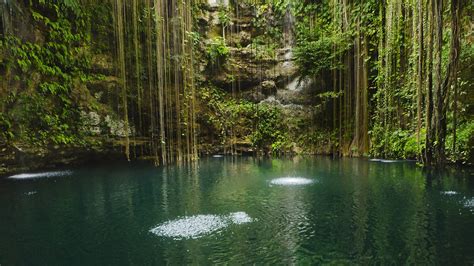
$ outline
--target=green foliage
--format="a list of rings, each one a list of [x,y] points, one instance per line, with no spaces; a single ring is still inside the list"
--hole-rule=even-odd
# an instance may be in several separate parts
[[[261,34],[266,35],[273,35],[271,34],[275,32],[272,32],[273,28],[270,24],[269,26],[270,20],[270,15],[272,11],[271,9],[271,5],[265,4],[260,5],[256,6],[256,13],[254,18],[253,19],[252,24],[255,29],[261,32]]]
[[[416,133],[406,130],[398,129],[392,132],[387,136],[383,135],[387,133],[383,129],[375,127],[372,131],[368,131],[371,137],[371,150],[370,152],[371,156],[379,158],[390,158],[394,159],[398,158],[407,159],[416,159],[425,146],[425,130],[423,129],[420,133],[420,142],[418,142]]]
[[[12,125],[11,120],[2,113],[0,113],[0,143],[3,142],[7,142],[15,137],[12,131]]]
[[[215,134],[212,139],[219,139],[221,144],[227,143],[228,139],[231,135],[244,142],[248,142],[256,148],[274,152],[282,152],[288,149],[288,143],[287,130],[281,122],[281,110],[274,106],[256,104],[244,101],[240,101],[227,97],[225,92],[213,87],[204,87],[199,90],[199,100],[206,106],[206,110],[201,110],[202,114],[200,122],[208,129]]]
[[[315,129],[317,130],[306,130],[298,136],[297,140],[298,146],[302,148],[305,153],[322,153],[329,152],[329,148],[338,146],[338,141],[335,133],[328,130]],[[308,128],[307,124],[305,127]]]
[[[327,21],[323,18],[322,18],[316,22],[320,25],[317,27],[310,27],[305,15],[297,26],[297,46],[295,50],[295,60],[303,76],[320,75],[322,71],[335,69],[342,67],[341,57],[351,46],[351,31],[343,32],[335,31]]]
[[[456,139],[456,150],[453,150],[453,134],[448,135],[446,142],[446,146],[447,154],[450,160],[456,162],[472,162],[474,158],[474,121],[471,120],[459,126],[457,130]]]
[[[276,58],[276,50],[278,46],[275,42],[265,43],[265,38],[262,37],[264,36],[258,36],[252,39],[251,47],[254,54],[256,60],[271,60]]]
[[[207,47],[207,58],[210,60],[211,64],[215,64],[221,60],[225,60],[226,59],[230,52],[230,51],[222,37],[216,37],[210,41]]]
[[[89,74],[90,64],[90,56],[87,51],[87,43],[90,38],[88,30],[89,18],[82,10],[76,1],[71,0],[63,2],[43,1],[29,3],[30,12],[35,25],[44,35],[44,41],[38,42],[27,41],[14,36],[5,36],[0,43],[0,50],[5,51],[3,64],[15,74],[21,85],[12,88],[5,102],[10,107],[6,110],[15,121],[8,128],[8,135],[15,134],[21,139],[39,144],[70,144],[78,141],[79,107],[73,97],[73,90],[77,81],[82,82],[95,79],[95,75]],[[8,125],[7,120],[3,119],[3,126]]]
[[[280,45],[282,40],[283,35],[282,31],[284,24],[284,18],[289,2],[284,0],[285,1],[269,1],[260,5],[256,5],[256,11],[255,16],[252,21],[252,27],[256,32],[257,38],[261,38],[258,42],[260,44],[264,43],[268,45],[271,44],[278,46]]]
[[[340,41],[339,37],[336,36],[331,38],[327,37],[322,37],[317,40],[301,41],[295,51],[295,56],[296,62],[302,72],[302,76],[308,76],[321,74],[322,71],[334,69],[340,67],[341,65],[338,59],[345,49],[341,49],[335,50],[335,47],[341,47]]]
[[[200,36],[199,32],[192,31],[187,33],[189,38],[190,38],[192,42],[194,47],[197,48],[199,47],[201,40],[201,34]]]
[[[342,92],[326,91],[328,92],[319,93],[318,96],[319,98],[324,99],[335,99],[339,98],[342,94]]]
[[[230,21],[229,11],[228,9],[222,6],[219,9],[218,13],[218,17],[219,23],[222,27],[226,27],[229,26],[231,19]]]
[[[252,119],[256,122],[255,129],[250,137],[253,145],[260,148],[265,148],[270,146],[274,152],[284,151],[285,146],[287,142],[287,139],[285,135],[283,126],[281,122],[281,111],[277,108],[273,106],[264,104],[262,105],[253,105],[253,115]]]

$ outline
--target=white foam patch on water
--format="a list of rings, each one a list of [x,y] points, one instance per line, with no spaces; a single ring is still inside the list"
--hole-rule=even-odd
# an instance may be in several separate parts
[[[375,158],[373,159],[369,159],[369,161],[375,162],[379,162],[383,159],[379,159]]]
[[[230,214],[229,217],[234,224],[240,224],[249,223],[253,221],[253,220],[247,213],[243,212],[236,212]]]
[[[51,172],[33,173],[25,173],[21,174],[13,175],[7,178],[14,179],[26,179],[43,178],[54,177],[71,175],[73,173],[70,171],[55,171]]]
[[[285,177],[281,178],[277,178],[270,181],[271,184],[274,185],[291,186],[304,185],[308,185],[314,183],[314,180],[306,178],[300,177]]]
[[[25,193],[25,195],[30,196],[38,193],[36,192],[38,191],[33,191]]]
[[[180,219],[166,222],[150,230],[153,233],[159,236],[171,237],[176,239],[185,238],[198,238],[204,235],[218,230],[223,228],[227,226],[225,221],[218,216],[214,215],[197,215],[195,216],[187,217]]]
[[[222,155],[216,154],[218,155],[213,155],[214,158],[221,158],[224,156]]]
[[[441,193],[445,195],[456,195],[459,193],[455,191],[442,191]]]
[[[369,161],[374,162],[390,163],[394,163],[407,161],[409,160],[392,160],[386,159],[372,158],[374,159],[369,159]]]
[[[252,218],[244,212],[237,212],[222,216],[216,215],[198,215],[186,217],[179,219],[166,222],[150,230],[150,232],[159,236],[169,237],[177,240],[184,239],[195,239],[220,230],[232,224],[242,224],[252,222]]]
[[[474,198],[470,198],[472,199],[467,200],[464,202],[464,206],[467,208],[474,208]]]

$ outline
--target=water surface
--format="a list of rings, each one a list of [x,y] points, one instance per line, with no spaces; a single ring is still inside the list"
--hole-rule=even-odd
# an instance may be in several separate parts
[[[474,177],[468,169],[427,173],[409,162],[388,163],[358,159],[331,159],[327,157],[297,157],[290,159],[257,159],[249,157],[202,158],[197,164],[186,166],[154,167],[145,163],[110,165],[72,169],[56,169],[53,174],[32,173],[34,178],[0,179],[0,265],[32,264],[37,265],[142,264],[226,263],[251,264],[294,263],[298,264],[321,263],[351,264],[355,263],[468,264],[474,264]]]

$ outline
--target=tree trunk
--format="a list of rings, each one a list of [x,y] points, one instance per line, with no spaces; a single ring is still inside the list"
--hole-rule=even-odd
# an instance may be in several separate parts
[[[420,134],[422,123],[422,98],[423,98],[422,94],[423,82],[423,70],[424,66],[423,64],[424,60],[423,53],[423,47],[424,49],[423,42],[424,38],[423,33],[423,9],[422,0],[419,0],[418,3],[419,28],[418,39],[418,65],[417,88],[417,133],[418,153],[420,150]]]
[[[444,105],[446,94],[442,91],[444,90],[442,82],[442,52],[443,30],[443,18],[442,13],[443,5],[442,7],[443,0],[436,0],[435,2],[437,29],[437,46],[436,75],[436,93],[435,98],[436,100],[434,112],[434,123],[435,131],[434,133],[435,137],[434,150],[435,162],[438,164],[442,164],[444,161],[444,152],[446,125],[446,119],[444,109]]]
[[[447,69],[447,74],[446,78],[443,83],[443,96],[445,100],[452,84],[454,88],[453,119],[453,152],[455,152],[456,144],[456,135],[457,113],[457,102],[458,98],[457,85],[457,73],[460,50],[461,50],[460,41],[460,29],[459,22],[461,11],[461,1],[457,0],[452,0],[450,8],[452,20],[451,21],[451,32],[452,32],[450,53],[449,57],[449,61]],[[448,103],[444,100],[444,107],[442,111],[444,118],[444,138],[446,135],[446,116]],[[444,152],[444,146],[442,151]]]
[[[428,57],[428,79],[427,83],[426,114],[426,122],[425,157],[424,162],[428,165],[432,164],[433,154],[432,155],[433,149],[432,145],[433,135],[432,117],[433,109],[433,49],[434,43],[433,39],[434,29],[434,6],[433,1],[437,0],[429,0],[428,3],[428,7],[431,7],[428,17],[429,25],[429,31],[430,33],[428,37],[429,38]]]

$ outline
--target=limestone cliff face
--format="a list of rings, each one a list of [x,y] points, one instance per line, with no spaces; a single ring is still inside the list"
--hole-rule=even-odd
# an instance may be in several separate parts
[[[205,80],[232,93],[232,95],[256,103],[262,102],[289,105],[293,104],[306,105],[314,103],[314,95],[312,91],[316,84],[313,80],[299,78],[293,56],[294,37],[293,32],[293,18],[290,12],[286,13],[282,21],[274,16],[270,10],[259,16],[265,16],[266,27],[274,27],[282,32],[283,39],[265,43],[257,42],[264,39],[266,33],[262,31],[256,21],[257,13],[256,6],[240,3],[230,8],[227,3],[220,4],[214,1],[210,0],[208,5],[204,5],[200,10],[198,30],[203,37],[204,46],[209,45],[213,38],[225,38],[225,43],[229,50],[229,54],[226,59],[221,61],[217,64],[207,61],[203,62],[202,73]],[[229,17],[229,24],[223,29],[220,18],[223,9]]]
[[[299,77],[293,54],[294,44],[294,18],[289,10],[283,15],[276,15],[272,7],[262,10],[257,7],[240,3],[231,6],[210,1],[207,5],[203,5],[200,10],[198,30],[202,39],[203,54],[206,54],[206,48],[213,43],[216,38],[223,39],[228,50],[228,56],[215,62],[204,56],[201,62],[201,73],[203,80],[203,85],[209,83],[215,87],[223,89],[233,98],[246,100],[261,105],[268,105],[279,109],[283,115],[280,123],[285,125],[285,135],[293,142],[289,151],[315,153],[330,153],[330,144],[313,136],[315,131],[313,120],[321,107],[321,100],[316,97],[316,90],[324,85],[312,79]],[[308,139],[319,144],[320,150],[314,150],[312,146],[308,145],[304,148],[302,143]],[[279,31],[280,39],[270,36],[272,30]],[[237,137],[234,143],[247,143],[246,139]],[[223,16],[228,16],[228,23],[223,23]]]
[[[294,78],[296,70],[292,62],[291,47],[284,47],[283,43],[265,45],[257,44],[254,40],[263,35],[254,25],[255,7],[247,4],[241,3],[231,9],[226,9],[230,20],[224,31],[219,17],[225,5],[216,5],[210,0],[209,5],[202,8],[202,12],[199,29],[204,37],[204,45],[208,44],[213,38],[225,38],[225,43],[229,50],[229,54],[225,60],[214,65],[208,61],[204,73],[205,79],[218,87],[223,88],[237,96],[253,102],[259,102],[276,93],[278,88],[284,88],[288,81]]]
[[[210,0],[193,9],[193,34],[199,33],[199,44],[195,47],[196,61],[193,67],[196,71],[197,93],[211,86],[227,92],[226,97],[279,108],[284,114],[282,122],[291,133],[289,137],[293,139],[307,129],[307,122],[312,118],[314,98],[312,91],[313,81],[300,79],[293,58],[293,34],[291,13],[287,12],[283,17],[267,6],[247,4],[242,1]],[[64,147],[57,145],[37,147],[26,138],[21,140],[18,133],[11,141],[0,137],[0,171],[12,171],[12,166],[27,167],[23,162],[37,158],[38,167],[48,164],[63,164],[74,160],[69,151],[91,157],[95,153],[120,152],[124,145],[121,138],[129,135],[133,138],[132,145],[143,151],[149,140],[136,133],[141,129],[133,124],[126,128],[119,115],[122,110],[119,93],[121,82],[117,74],[117,60],[114,56],[115,43],[113,17],[105,2],[93,4],[104,7],[98,13],[106,17],[93,21],[97,24],[89,30],[87,37],[78,46],[81,57],[88,58],[88,66],[80,71],[101,77],[96,79],[75,79],[70,85],[70,100],[77,114],[74,121],[66,121],[68,125],[76,126],[79,140],[87,140],[88,144],[80,147]],[[24,126],[19,118],[26,106],[21,102],[30,99],[35,95],[45,103],[52,98],[41,94],[38,89],[40,82],[45,79],[42,73],[33,67],[27,75],[5,63],[8,55],[13,63],[16,59],[7,49],[0,52],[0,75],[7,78],[0,80],[0,111],[8,115],[12,122],[9,130],[16,133],[24,131],[19,125]],[[0,12],[2,16],[0,36],[11,35],[23,42],[32,43],[45,50],[44,44],[48,42],[48,32],[42,23],[33,19],[31,6],[21,0],[0,1]],[[142,61],[147,61],[147,65],[142,64],[132,73],[128,73],[130,91],[136,91],[140,84],[133,83],[136,79],[153,87],[154,82],[149,82],[156,74],[154,51],[149,52],[143,44],[138,52]],[[233,131],[234,142],[247,147],[251,146],[248,135],[256,127],[243,123],[240,135],[225,125],[223,130]],[[205,139],[199,148],[209,144],[214,147],[215,132],[208,133],[207,124],[200,124],[199,139]],[[146,106],[130,114],[129,118],[136,123],[142,119],[150,119],[151,115],[148,101]],[[142,12],[138,22],[142,30],[146,28],[144,18],[148,15],[146,7]],[[128,93],[129,102],[137,102],[138,94]],[[135,54],[128,53],[127,64],[136,62]],[[154,29],[149,27],[150,32],[144,33],[140,40],[153,35]],[[16,95],[12,102],[3,101],[8,94]],[[210,49],[217,44],[217,55],[212,55]],[[278,31],[282,39],[271,35],[272,30]],[[204,107],[198,105],[195,110],[198,114]],[[128,46],[133,47],[133,40],[127,39]],[[216,138],[225,147],[215,152],[227,149],[225,145]],[[0,130],[4,126],[0,118]],[[47,12],[42,12],[47,16],[53,16]],[[29,97],[15,97],[23,94]],[[137,115],[139,111],[143,112],[142,116]],[[49,127],[45,126],[46,135]],[[58,62],[48,62],[52,65]],[[204,135],[210,136],[207,140]]]
[[[90,33],[93,41],[80,40],[83,44],[77,46],[78,55],[71,55],[70,59],[77,57],[90,59],[90,66],[80,70],[101,77],[93,79],[79,79],[75,75],[68,87],[68,104],[58,111],[64,113],[72,111],[77,112],[77,116],[70,116],[76,120],[67,121],[67,127],[76,127],[79,141],[73,144],[40,142],[32,140],[29,117],[33,112],[42,118],[48,117],[52,120],[57,119],[55,93],[46,94],[39,88],[42,82],[55,82],[62,84],[56,76],[61,62],[52,56],[45,60],[46,55],[53,54],[56,48],[63,49],[62,43],[58,43],[54,46],[44,22],[33,16],[36,7],[33,0],[29,5],[26,1],[6,0],[0,2],[0,171],[0,175],[37,168],[45,168],[106,158],[122,158],[122,148],[121,139],[125,133],[133,134],[133,127],[125,128],[122,121],[117,114],[117,92],[120,85],[116,74],[113,57],[106,41],[94,39],[94,33]],[[53,14],[41,10],[45,21],[53,21],[57,19]],[[46,135],[55,130],[54,125],[47,124],[42,126],[43,133]],[[32,111],[35,104],[46,106],[40,111]],[[69,75],[73,70],[65,68],[60,71]],[[20,61],[27,65],[24,70],[18,67]],[[45,65],[49,66],[50,73],[44,70]],[[13,45],[7,46],[8,40],[12,40]],[[39,53],[44,57],[38,57]]]

